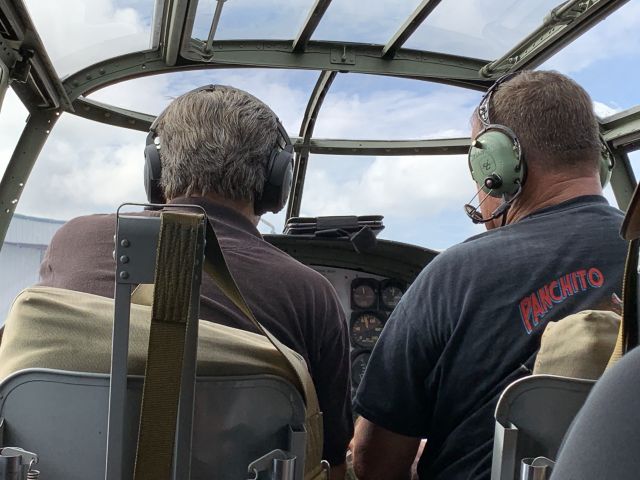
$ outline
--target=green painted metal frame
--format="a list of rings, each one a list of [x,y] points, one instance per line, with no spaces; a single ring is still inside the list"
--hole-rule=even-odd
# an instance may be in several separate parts
[[[428,155],[467,155],[470,144],[470,138],[439,139],[417,140],[350,140],[328,139],[311,139],[308,146],[310,153],[329,155],[374,156],[405,156]]]
[[[20,137],[0,182],[0,247],[4,241],[8,227],[25,185],[37,158],[45,143],[51,130],[59,117],[60,112],[53,110],[35,112],[31,114]]]
[[[607,118],[602,121],[602,129],[605,140],[615,149],[623,148],[627,150],[634,150],[640,148],[640,105],[629,109]]]
[[[291,48],[293,52],[298,53],[304,52],[306,46],[329,6],[332,0],[315,0],[314,4],[310,10],[304,23],[295,39]]]
[[[502,57],[486,65],[482,70],[482,74],[489,78],[495,78],[508,72],[527,68],[531,69],[541,64],[562,48],[619,8],[630,0],[570,0],[552,10],[544,20],[543,25],[530,34]]]
[[[211,64],[228,68],[241,67],[299,69],[323,70],[371,74],[405,76],[427,80],[434,80],[453,85],[485,90],[491,82],[481,76],[478,71],[488,62],[484,60],[417,50],[400,49],[393,59],[382,58],[382,45],[320,41],[309,41],[303,53],[292,52],[290,41],[272,40],[227,40],[214,42],[212,51],[206,53],[204,41],[193,40],[181,51],[185,61],[197,64]]]
[[[485,90],[492,82],[483,78],[478,73],[487,61],[417,51],[401,50],[393,60],[382,60],[380,48],[368,45],[352,44],[348,47],[330,42],[312,42],[304,53],[295,54],[290,51],[290,41],[216,41],[213,45],[214,52],[209,56],[202,52],[191,59],[182,59],[175,65],[167,65],[160,50],[131,53],[100,62],[84,69],[66,78],[63,83],[66,94],[72,100],[112,84],[144,76],[186,70],[221,68],[272,68],[325,70],[399,76],[425,80],[431,80],[456,86]],[[346,51],[345,64],[341,59]]]
[[[0,9],[4,14],[7,32],[6,37],[0,35],[0,58],[12,71],[22,61],[28,63],[29,73],[24,81],[14,81],[12,87],[29,111],[62,107],[70,109],[71,105],[65,93],[61,83],[24,5],[4,0],[0,0]]]
[[[442,0],[423,0],[420,4],[384,47],[381,55],[385,58],[393,58],[398,51],[410,37],[439,4]]]
[[[300,130],[301,145],[296,154],[294,175],[292,187],[287,208],[286,218],[288,219],[299,215],[304,184],[310,151],[308,146],[313,134],[316,120],[323,102],[334,79],[337,73],[334,71],[323,71],[320,75],[313,90],[304,115]]]
[[[615,166],[611,176],[611,184],[617,204],[621,210],[626,210],[630,202],[637,183],[633,170],[626,152],[622,150],[614,151],[615,161]]]

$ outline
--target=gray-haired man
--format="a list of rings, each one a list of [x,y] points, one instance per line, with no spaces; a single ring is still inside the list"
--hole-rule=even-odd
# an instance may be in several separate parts
[[[349,387],[349,347],[344,314],[331,284],[318,273],[303,265],[263,240],[256,227],[261,212],[256,212],[255,200],[262,195],[269,158],[279,139],[277,117],[265,104],[242,90],[217,86],[187,93],[173,101],[159,117],[154,126],[155,133],[160,138],[162,172],[159,186],[170,204],[197,204],[204,208],[215,228],[230,268],[257,319],[280,340],[305,358],[315,385],[324,418],[324,457],[332,464],[332,478],[343,478],[346,448],[353,431]],[[91,215],[71,220],[56,232],[41,267],[41,284],[109,297],[113,297],[115,264],[112,256],[115,215]],[[247,330],[253,330],[252,326],[218,290],[209,278],[203,278],[200,318]]]

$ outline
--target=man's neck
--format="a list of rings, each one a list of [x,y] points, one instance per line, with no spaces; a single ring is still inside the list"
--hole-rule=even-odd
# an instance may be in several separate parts
[[[535,212],[542,209],[554,206],[580,196],[591,195],[602,195],[602,190],[599,179],[594,176],[585,176],[585,177],[563,178],[553,179],[547,176],[544,184],[532,184],[526,183],[522,194],[514,203],[509,210],[507,216],[507,224],[515,223]]]
[[[245,201],[229,199],[213,192],[210,192],[204,195],[191,195],[194,197],[201,197],[212,201],[218,204],[225,206],[234,210],[246,217],[255,227],[259,224],[260,217],[255,214],[253,203]]]

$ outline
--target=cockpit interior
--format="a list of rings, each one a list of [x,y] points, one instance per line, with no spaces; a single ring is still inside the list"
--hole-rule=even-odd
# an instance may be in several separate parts
[[[556,70],[580,82],[591,96],[604,149],[611,158],[611,180],[603,194],[610,204],[627,211],[640,173],[640,94],[634,78],[640,75],[640,3],[627,0],[376,0],[368,3],[351,0],[0,0],[0,359],[0,435],[0,480],[71,480],[90,479],[178,480],[207,478],[269,480],[337,480],[323,456],[322,414],[305,360],[259,324],[235,282],[206,217],[194,213],[138,217],[118,211],[127,201],[152,210],[143,188],[143,148],[158,148],[153,131],[157,116],[177,97],[201,85],[230,84],[261,97],[272,106],[291,144],[292,184],[281,213],[265,213],[257,226],[265,241],[322,275],[332,285],[344,313],[349,344],[350,396],[354,397],[388,319],[421,271],[444,250],[485,230],[465,217],[463,204],[480,193],[469,175],[470,119],[487,90],[504,75],[525,70]],[[533,458],[554,459],[569,428],[596,382],[532,376],[506,389],[495,415],[496,429],[491,480],[548,479],[554,465]],[[115,298],[38,289],[48,244],[70,219],[87,214],[117,214],[118,221],[113,243]],[[246,332],[198,320],[201,278],[208,275],[254,329]],[[167,349],[152,342],[163,326],[177,330]],[[155,362],[174,372],[162,378]],[[532,421],[527,412],[549,417]],[[79,328],[63,329],[74,320]]]

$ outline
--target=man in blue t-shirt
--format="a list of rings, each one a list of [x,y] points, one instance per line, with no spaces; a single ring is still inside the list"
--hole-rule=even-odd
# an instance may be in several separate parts
[[[489,479],[494,429],[493,413],[499,396],[507,385],[530,372],[545,325],[572,313],[607,303],[614,292],[620,293],[626,246],[618,234],[623,214],[609,205],[602,195],[602,181],[610,167],[603,159],[598,125],[589,95],[573,81],[555,72],[523,72],[500,81],[490,89],[474,114],[469,161],[472,175],[479,187],[480,208],[465,206],[468,215],[475,221],[484,223],[489,230],[443,252],[425,268],[394,310],[373,352],[353,406],[359,415],[354,442],[354,468],[360,479],[406,479],[422,438],[428,440],[417,469],[420,479],[456,480]]]

